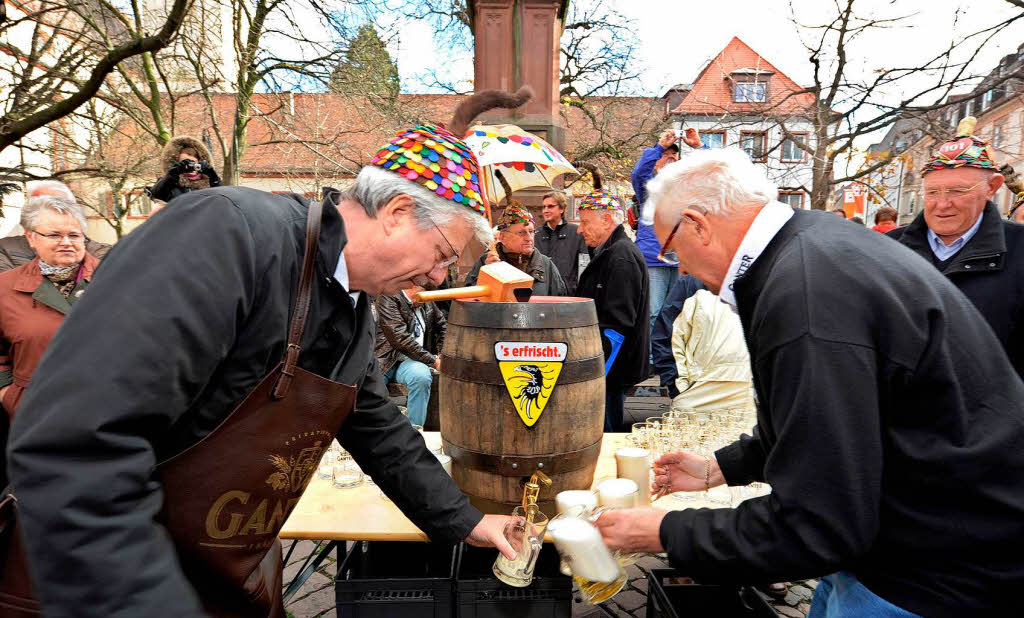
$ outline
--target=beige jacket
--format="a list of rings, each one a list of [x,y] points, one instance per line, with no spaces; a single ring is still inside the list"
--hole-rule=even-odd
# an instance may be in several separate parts
[[[691,408],[703,411],[727,408],[754,409],[751,367],[739,317],[715,295],[706,290],[701,290],[686,300],[673,326],[672,345],[679,376],[676,382],[680,395],[673,400],[673,409]]]

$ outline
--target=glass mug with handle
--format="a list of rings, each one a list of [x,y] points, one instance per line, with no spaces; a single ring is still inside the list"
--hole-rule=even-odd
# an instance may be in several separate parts
[[[504,528],[504,537],[516,552],[516,559],[510,560],[500,553],[493,566],[493,572],[496,578],[511,586],[518,587],[528,587],[532,582],[536,561],[539,556],[548,522],[547,516],[537,508],[533,503],[525,509],[521,505],[515,508],[509,521]]]
[[[624,588],[627,581],[626,573],[623,567],[604,543],[600,533],[593,522],[601,513],[589,513],[578,506],[552,519],[549,529],[552,539],[561,557],[571,569],[572,576],[580,592],[583,602],[590,604],[596,604],[608,600]]]

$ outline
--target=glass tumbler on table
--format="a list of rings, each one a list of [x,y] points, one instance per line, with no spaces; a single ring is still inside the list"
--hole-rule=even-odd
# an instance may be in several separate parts
[[[333,472],[333,486],[339,488],[349,488],[358,486],[362,484],[364,479],[364,474],[348,451],[343,451],[337,455],[334,463]]]

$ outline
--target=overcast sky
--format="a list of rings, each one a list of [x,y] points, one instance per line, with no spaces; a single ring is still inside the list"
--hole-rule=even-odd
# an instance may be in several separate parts
[[[778,68],[802,85],[810,84],[812,70],[800,36],[811,38],[811,31],[799,28],[790,20],[794,13],[798,21],[808,25],[820,23],[835,10],[832,0],[720,0],[709,2],[652,0],[604,0],[635,21],[634,29],[639,42],[636,62],[643,70],[638,93],[659,95],[673,83],[692,82],[700,69],[726,45],[732,37],[737,35]],[[907,64],[935,54],[952,40],[998,22],[1020,11],[1003,0],[859,0],[856,14],[878,18],[915,14],[907,22],[891,29],[875,31],[852,43],[856,72]],[[426,23],[404,23],[390,48],[399,65],[403,89],[412,92],[428,91],[420,77],[431,68],[441,67],[454,77],[470,79],[472,75],[472,55],[433,44],[431,28]],[[1017,24],[994,40],[978,60],[979,68],[987,71],[1024,41],[1024,25]],[[433,47],[434,54],[423,53]]]

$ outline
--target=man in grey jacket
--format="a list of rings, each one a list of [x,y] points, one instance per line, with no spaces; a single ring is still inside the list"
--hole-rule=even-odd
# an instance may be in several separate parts
[[[535,246],[538,251],[551,259],[561,274],[566,286],[567,295],[574,295],[580,274],[590,258],[587,246],[583,238],[578,232],[578,226],[566,220],[567,199],[563,191],[553,191],[543,196],[541,213],[543,218],[543,223],[535,232]]]

